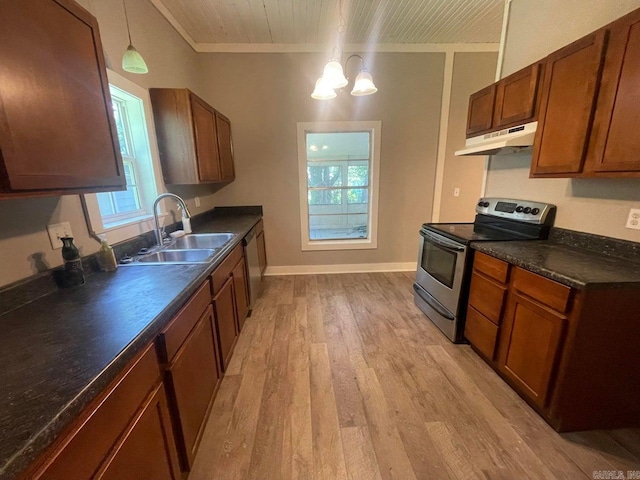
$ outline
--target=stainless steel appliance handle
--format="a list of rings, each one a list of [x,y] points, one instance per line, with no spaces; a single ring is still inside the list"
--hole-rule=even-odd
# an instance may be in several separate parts
[[[451,321],[455,320],[454,315],[450,312],[439,302],[419,285],[415,282],[413,285],[414,290],[420,297],[423,300],[433,308],[437,313]]]
[[[460,252],[465,250],[465,246],[463,246],[455,242],[446,240],[442,237],[424,230],[420,230],[420,234],[426,239],[437,245],[442,248],[448,250],[455,252]]]

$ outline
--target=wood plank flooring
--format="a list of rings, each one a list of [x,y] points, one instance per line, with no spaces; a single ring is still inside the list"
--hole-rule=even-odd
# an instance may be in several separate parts
[[[241,333],[227,375],[222,382],[189,480],[220,479],[560,479],[594,479],[594,471],[640,471],[640,431],[634,429],[557,434],[466,345],[452,345],[413,304],[412,289],[413,273],[377,273],[267,277],[265,290]]]

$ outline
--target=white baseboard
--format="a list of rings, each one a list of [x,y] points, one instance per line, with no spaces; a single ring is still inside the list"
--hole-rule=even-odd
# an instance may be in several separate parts
[[[304,265],[282,266],[268,266],[265,272],[265,276],[300,275],[320,274],[341,273],[359,273],[416,271],[417,266],[417,262],[399,262],[397,263],[354,264],[322,265]]]

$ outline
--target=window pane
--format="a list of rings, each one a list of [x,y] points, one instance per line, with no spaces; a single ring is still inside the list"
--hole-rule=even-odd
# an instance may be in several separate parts
[[[309,205],[338,205],[342,204],[342,200],[343,190],[310,190],[308,197]]]
[[[319,187],[342,186],[342,170],[340,166],[308,166],[307,170],[308,178],[308,187]]]
[[[370,155],[370,132],[334,132],[332,133],[306,133],[306,151],[308,160],[320,160],[337,159],[341,160],[356,159],[368,159]]]
[[[325,240],[356,239],[367,238],[367,214],[324,215],[312,215],[309,216],[309,232],[310,240]]]
[[[114,209],[111,197],[111,193],[107,192],[103,192],[96,195],[101,215],[102,216],[112,215],[116,213]]]
[[[364,204],[368,203],[368,189],[347,189],[347,203],[352,204]]]
[[[367,186],[368,184],[369,169],[368,165],[348,165],[348,186]]]
[[[125,133],[123,104],[119,101],[114,99],[113,102],[113,111],[117,133],[118,138],[121,152],[122,155],[131,157],[132,156],[127,139],[126,133]]]
[[[128,186],[126,191],[113,192],[114,202],[116,206],[117,213],[125,213],[139,210],[140,208],[138,197],[138,193],[137,188],[132,186]]]

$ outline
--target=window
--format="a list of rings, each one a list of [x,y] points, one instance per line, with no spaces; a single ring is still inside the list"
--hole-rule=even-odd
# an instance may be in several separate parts
[[[298,123],[298,136],[299,174],[302,250],[364,249],[377,247],[377,194],[379,163],[378,158],[381,122],[327,122],[323,123]]]
[[[122,156],[127,189],[123,191],[105,192],[83,196],[90,230],[94,233],[106,233],[110,242],[113,243],[127,239],[153,229],[153,218],[152,205],[155,198],[161,190],[160,168],[158,160],[157,146],[151,118],[151,108],[148,91],[108,69],[109,85],[112,101],[113,113]]]

